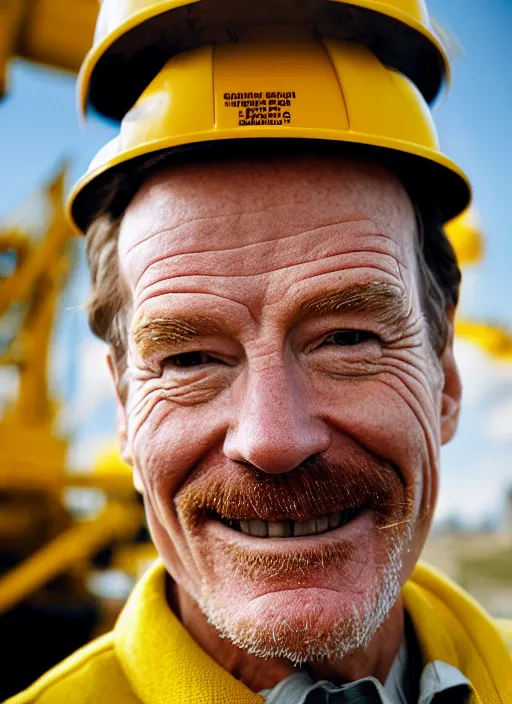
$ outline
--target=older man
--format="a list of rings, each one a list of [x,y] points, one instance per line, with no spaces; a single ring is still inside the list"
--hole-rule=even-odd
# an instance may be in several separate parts
[[[221,94],[209,139],[222,139],[222,150],[176,153],[176,145],[205,143],[209,116],[188,100],[189,120],[178,120],[181,61],[204,92],[212,89],[199,70],[212,59],[202,50],[170,62],[123,124],[120,139],[105,151],[73,196],[73,217],[86,232],[93,287],[88,311],[93,330],[110,343],[109,362],[117,392],[119,434],[125,460],[133,466],[136,486],[143,496],[152,537],[162,560],[136,588],[113,633],[87,647],[13,702],[257,703],[277,704],[447,702],[512,702],[512,662],[492,620],[456,587],[425,567],[416,567],[432,518],[438,490],[439,450],[456,432],[461,390],[451,342],[461,274],[440,223],[467,202],[467,187],[456,167],[438,152],[420,95],[364,51],[341,43],[328,45],[331,67],[317,44],[278,44],[272,38],[225,50],[252,79],[253,98],[270,67],[292,73],[307,55],[315,80],[295,74],[288,118],[301,140],[265,142],[257,119],[242,120],[254,139],[226,143],[241,134],[229,126],[238,97],[228,96],[221,65],[214,65],[214,90]],[[344,98],[336,104],[330,77],[335,66]],[[360,82],[349,77],[365,76],[370,92],[361,97]],[[318,111],[304,110],[310,91]],[[382,132],[372,131],[372,113]],[[392,135],[401,115],[400,137]],[[386,119],[394,104],[396,120]],[[176,139],[185,124],[190,132]]]

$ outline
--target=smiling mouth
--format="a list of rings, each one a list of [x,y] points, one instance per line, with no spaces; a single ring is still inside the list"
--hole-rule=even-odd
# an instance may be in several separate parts
[[[304,521],[285,520],[277,521],[267,521],[259,519],[237,520],[224,518],[217,515],[211,516],[228,527],[249,536],[261,538],[289,538],[309,536],[327,533],[342,527],[356,518],[362,512],[362,507],[357,507],[336,512]]]

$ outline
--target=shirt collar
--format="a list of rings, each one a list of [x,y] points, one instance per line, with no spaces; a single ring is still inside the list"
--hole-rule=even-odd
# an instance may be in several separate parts
[[[412,704],[406,693],[407,688],[408,666],[413,659],[413,651],[417,647],[412,633],[409,642],[404,641],[396,657],[384,687],[376,678],[368,677],[338,688],[330,682],[314,682],[306,672],[296,673],[280,683],[274,689],[261,692],[268,704],[319,704],[324,701],[330,704],[348,704],[352,702],[365,702],[379,704]],[[471,690],[469,681],[458,669],[442,661],[433,661],[424,667],[418,685],[419,696],[416,700],[417,704],[434,704],[438,695],[450,690],[450,703],[455,704],[463,704],[468,700]]]
[[[394,690],[387,686],[383,687],[379,681],[372,677],[364,678],[356,682],[338,687],[328,682],[314,682],[307,673],[301,672],[290,676],[273,688],[260,693],[266,698],[266,704],[411,704],[404,697],[403,691]],[[450,704],[464,704],[469,701],[471,693],[470,683],[458,669],[439,661],[426,665],[421,677],[418,704],[435,704],[438,695],[450,691]]]

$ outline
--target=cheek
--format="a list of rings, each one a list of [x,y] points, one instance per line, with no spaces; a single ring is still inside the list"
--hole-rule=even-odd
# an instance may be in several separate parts
[[[150,416],[157,415],[161,412],[160,406],[165,406],[165,413],[172,409],[200,407],[210,403],[214,399],[229,385],[229,377],[222,371],[204,371],[196,373],[193,379],[186,383],[175,375],[164,372],[160,375],[151,375],[136,368],[132,373],[132,378],[127,406],[127,414],[129,421],[129,437],[134,438]]]
[[[128,441],[135,469],[141,477],[145,493],[150,496],[159,521],[168,526],[177,525],[173,502],[174,496],[200,461],[222,446],[227,424],[223,420],[227,404],[227,394],[219,393],[212,399],[205,399],[199,403],[188,403],[189,394],[177,401],[175,392],[162,387],[160,380],[151,380],[142,384],[133,383],[127,412]]]
[[[321,399],[322,414],[335,427],[349,435],[371,452],[392,462],[400,471],[409,494],[417,508],[418,514],[427,517],[433,512],[437,491],[438,462],[440,443],[440,417],[439,412],[441,400],[440,384],[435,373],[426,367],[415,366],[414,361],[422,358],[420,349],[414,355],[411,351],[389,354],[375,368],[374,373],[350,379],[317,379],[314,387],[317,397]]]
[[[165,395],[149,401],[149,396],[139,389],[139,403],[132,404],[132,412],[128,414],[128,426],[134,469],[142,479],[147,520],[153,540],[169,571],[175,581],[180,584],[193,596],[199,598],[200,574],[175,511],[174,497],[199,462],[207,456],[209,461],[215,462],[215,447],[222,447],[223,432],[220,421],[222,414],[222,401],[218,400],[192,407],[181,406],[169,401]]]

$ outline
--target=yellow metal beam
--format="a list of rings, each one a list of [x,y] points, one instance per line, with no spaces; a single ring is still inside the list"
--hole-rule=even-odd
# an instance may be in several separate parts
[[[37,487],[42,476],[48,488],[57,485],[65,472],[67,444],[65,439],[58,437],[55,431],[56,404],[49,391],[47,375],[48,355],[58,301],[65,282],[70,263],[68,243],[73,237],[64,215],[62,205],[66,169],[65,166],[44,191],[51,215],[48,229],[43,238],[33,240],[19,232],[0,233],[0,251],[14,250],[18,256],[14,272],[0,281],[0,317],[6,314],[14,304],[22,304],[18,320],[14,322],[11,340],[4,348],[0,357],[0,364],[15,364],[18,369],[18,391],[16,397],[7,403],[0,421],[0,445],[2,449],[0,465],[0,485],[10,480],[26,485],[32,481]]]
[[[91,558],[94,554],[112,542],[117,540],[132,539],[140,528],[142,517],[142,509],[135,505],[125,505],[110,503],[96,520],[76,525],[66,531],[6,575],[0,581],[0,614],[9,610],[32,594],[60,574],[68,570],[73,566]]]
[[[512,332],[500,327],[494,326],[489,324],[466,320],[457,320],[455,326],[455,334],[462,339],[473,343],[496,360],[507,362],[512,362]]]
[[[476,265],[483,260],[485,252],[485,243],[483,230],[478,213],[474,208],[470,208],[445,226],[445,231],[452,244],[456,253],[459,265],[463,267]]]
[[[4,314],[13,303],[27,299],[39,281],[43,278],[59,279],[59,270],[65,268],[65,259],[62,254],[66,243],[74,238],[74,234],[68,224],[62,206],[64,199],[67,164],[59,172],[51,183],[45,187],[45,194],[52,217],[50,225],[44,239],[40,245],[33,245],[25,234],[18,231],[0,232],[0,250],[15,249],[22,260],[13,275],[0,282],[0,316]]]
[[[26,0],[0,0],[0,97],[6,90],[8,82],[7,73],[7,68],[9,60],[16,51],[26,9]]]
[[[99,8],[99,0],[32,0],[22,30],[16,51],[18,55],[33,61],[73,72],[78,72],[83,59],[92,44],[95,24]]]
[[[16,55],[34,62],[76,73],[92,43],[99,4],[98,0],[0,0],[0,98],[8,88],[8,63]]]
[[[48,436],[48,431],[45,427],[41,434],[39,446],[36,444],[33,461],[27,460],[26,452],[22,458],[10,457],[8,467],[4,465],[4,457],[0,466],[0,491],[18,491],[29,490],[52,491],[56,492],[69,488],[91,488],[98,489],[112,496],[121,497],[127,497],[132,496],[136,493],[133,484],[131,474],[111,473],[67,473],[63,472],[64,452],[62,462],[55,466],[48,462],[44,462],[40,457],[41,452],[39,448],[44,444],[45,449],[51,440]],[[34,443],[34,436],[30,434],[29,430],[25,430],[22,437],[25,444],[30,440]],[[0,423],[0,442],[3,438],[2,427]]]

